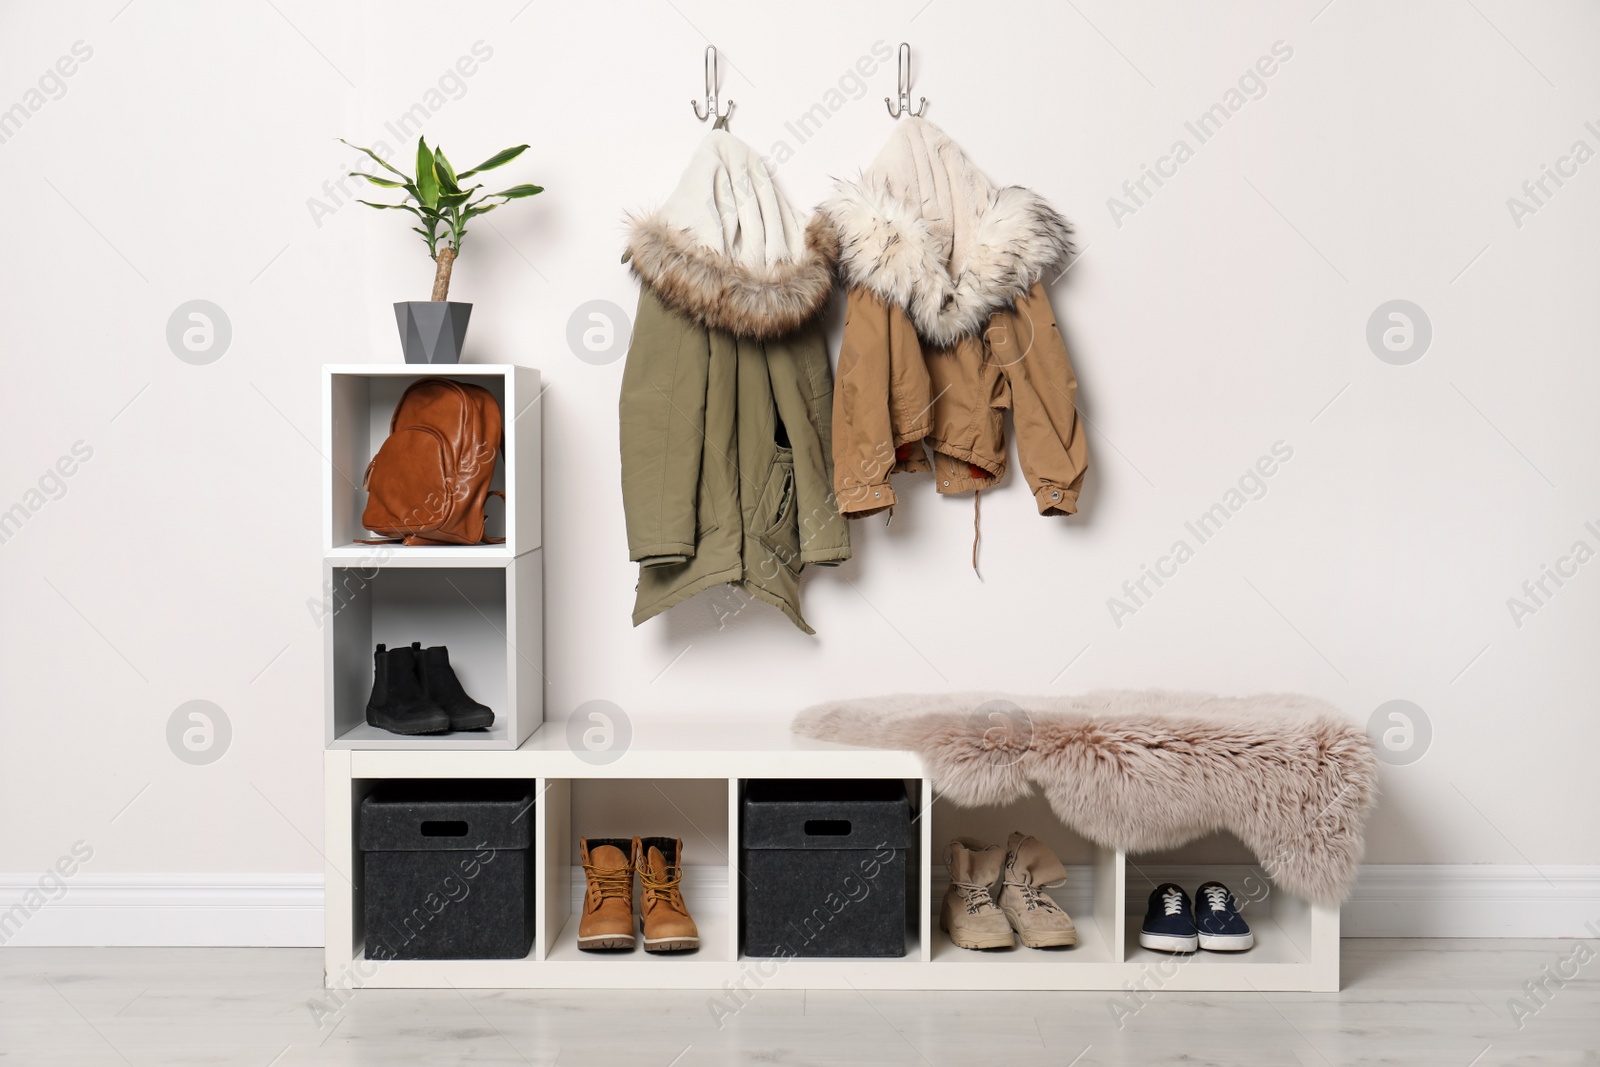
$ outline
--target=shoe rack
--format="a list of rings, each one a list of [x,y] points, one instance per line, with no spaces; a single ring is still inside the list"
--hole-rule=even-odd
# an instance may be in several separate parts
[[[915,753],[856,748],[795,737],[785,723],[634,722],[629,746],[608,763],[569,741],[565,723],[542,722],[542,578],[539,374],[529,367],[478,364],[449,366],[331,365],[324,371],[324,603],[311,605],[325,636],[325,984],[330,988],[699,988],[731,1010],[766,988],[1109,990],[1136,1009],[1140,990],[1336,991],[1339,983],[1339,910],[1283,894],[1251,867],[1173,867],[1096,846],[1071,835],[1040,804],[1030,811],[955,808],[935,799],[928,771]],[[399,779],[516,779],[534,791],[534,944],[521,960],[378,960],[365,957],[362,872],[356,820],[362,801],[379,783]],[[900,958],[780,960],[745,956],[739,939],[741,798],[745,782],[773,778],[885,778],[902,780],[913,803],[913,841],[907,857],[915,886],[907,894],[907,954]],[[408,383],[431,374],[474,380],[494,393],[504,413],[505,447],[494,485],[510,497],[505,512],[490,504],[489,533],[506,537],[504,545],[415,548],[359,545],[363,471],[388,434],[389,416]],[[1080,941],[1071,949],[976,952],[957,948],[937,926],[944,885],[943,844],[957,835],[1003,844],[1013,829],[1037,834],[1063,858],[1070,876],[1052,895],[1074,918]],[[582,878],[574,853],[575,835],[630,837],[637,833],[676,833],[685,838],[684,895],[702,936],[698,952],[586,954],[575,947]],[[452,661],[467,690],[496,711],[490,731],[403,738],[365,725],[374,644],[448,644]],[[1163,879],[1192,888],[1216,876],[1244,897],[1257,946],[1245,953],[1168,956],[1137,945],[1146,894]]]
[[[323,376],[323,596],[307,605],[324,635],[326,747],[337,749],[419,749],[514,750],[542,722],[541,382],[537,369],[503,364],[418,365],[414,364],[326,365]],[[389,434],[389,420],[402,393],[415,380],[436,375],[474,382],[493,393],[503,414],[504,446],[492,487],[506,492],[506,503],[492,497],[487,508],[487,534],[505,538],[504,543],[467,546],[362,545],[354,540],[372,536],[359,525],[366,498],[362,480],[368,464]],[[488,730],[406,737],[371,727],[364,720],[371,685],[375,644],[402,647],[415,641],[449,646],[451,662],[469,693],[495,710],[495,723]]]
[[[686,988],[721,997],[729,989],[797,988],[1110,990],[1122,995],[1130,983],[1147,990],[1336,991],[1339,979],[1339,908],[1300,901],[1268,885],[1259,868],[1208,865],[1189,868],[1151,863],[1074,838],[1058,824],[1018,824],[1016,810],[953,809],[936,800],[920,758],[915,753],[860,749],[797,738],[783,724],[634,722],[631,746],[614,762],[596,766],[571,749],[563,723],[543,725],[516,751],[345,749],[326,752],[326,981],[337,988]],[[362,797],[384,779],[517,778],[533,783],[535,797],[535,911],[538,927],[531,953],[522,960],[382,961],[365,959],[355,818]],[[902,958],[776,960],[744,956],[738,937],[741,784],[755,778],[899,778],[913,800],[915,891],[908,894],[908,953]],[[702,948],[691,954],[590,954],[576,950],[577,900],[583,881],[572,854],[575,835],[618,836],[661,831],[661,816],[679,808],[698,833],[686,846],[685,898],[701,932]],[[941,849],[950,836],[964,834],[1002,843],[1013,829],[1041,834],[1068,865],[1068,882],[1051,893],[1074,917],[1080,942],[1072,949],[971,951],[955,947],[937,925],[945,879]],[[1257,879],[1271,891],[1253,895],[1244,912],[1256,935],[1256,947],[1245,953],[1171,956],[1139,948],[1136,934],[1152,884],[1170,878],[1189,888],[1217,876],[1241,894]],[[641,797],[634,812],[602,812],[600,799],[616,792]],[[726,811],[707,812],[725,795]]]

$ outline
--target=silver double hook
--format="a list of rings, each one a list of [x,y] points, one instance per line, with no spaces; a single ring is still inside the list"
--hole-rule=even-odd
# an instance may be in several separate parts
[[[717,52],[714,46],[707,46],[705,53],[705,108],[703,112],[699,101],[691,99],[691,105],[698,119],[703,122],[715,116],[714,129],[724,129],[735,105],[734,100],[728,99],[726,111],[719,113],[718,104],[719,68]]]
[[[926,110],[927,101],[925,97],[920,97],[917,111],[911,111],[910,104],[911,74],[911,56],[909,43],[901,42],[898,54],[898,108],[894,105],[889,97],[885,97],[884,101],[891,118],[898,118],[907,113],[920,118]]]

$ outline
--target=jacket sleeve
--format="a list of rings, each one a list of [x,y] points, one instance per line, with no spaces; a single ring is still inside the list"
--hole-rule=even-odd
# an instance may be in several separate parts
[[[895,445],[890,403],[890,312],[887,306],[869,290],[853,288],[848,292],[846,317],[833,390],[833,479],[839,512],[848,518],[865,517],[895,505],[895,497],[889,483],[895,462]]]
[[[620,400],[620,427],[622,485],[630,558],[646,568],[684,563],[695,555],[697,501],[703,448],[709,356],[705,331],[693,329],[685,318],[666,309],[647,285],[642,287],[624,370]]]
[[[832,421],[833,391],[826,341],[819,326],[802,330],[781,341],[767,343],[768,366],[778,415],[786,429],[792,451],[796,510],[801,564],[835,565],[851,558],[848,524],[841,518],[833,489]]]
[[[1075,406],[1077,383],[1044,286],[1036,283],[1029,294],[1018,301],[1014,312],[995,316],[986,335],[992,355],[1009,383],[1019,461],[1041,515],[1074,513],[1087,468],[1087,447],[1084,426]]]

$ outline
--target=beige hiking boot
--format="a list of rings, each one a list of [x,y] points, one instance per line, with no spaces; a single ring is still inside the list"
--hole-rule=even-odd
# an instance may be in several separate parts
[[[587,951],[632,949],[636,946],[633,925],[633,867],[628,850],[633,843],[623,839],[584,839],[580,840],[580,856],[587,884],[577,941],[579,949]]]
[[[941,907],[940,926],[957,946],[968,949],[1014,948],[1015,940],[1010,923],[991,895],[991,888],[1000,877],[1006,854],[997,846],[984,844],[969,838],[960,838],[948,844],[945,857],[951,880]]]
[[[697,950],[699,946],[698,929],[688,913],[681,893],[682,863],[682,839],[658,837],[634,838],[633,845],[634,862],[639,874],[642,891],[640,921],[645,951],[659,953]]]
[[[1068,873],[1052,850],[1036,838],[1017,832],[1010,836],[1005,857],[999,905],[1009,923],[1017,932],[1025,946],[1032,948],[1061,947],[1077,945],[1076,929],[1072,919],[1041,887],[1062,884]]]

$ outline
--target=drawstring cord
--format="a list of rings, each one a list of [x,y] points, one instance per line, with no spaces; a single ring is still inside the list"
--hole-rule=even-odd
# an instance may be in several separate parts
[[[974,537],[972,555],[972,568],[981,581],[982,579],[978,566],[979,545],[981,540],[980,515],[981,488],[974,491]]]

